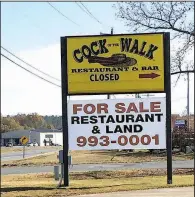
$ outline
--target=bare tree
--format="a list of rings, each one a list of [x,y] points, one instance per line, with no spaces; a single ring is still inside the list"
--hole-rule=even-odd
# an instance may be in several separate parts
[[[194,72],[194,65],[193,61],[189,61],[189,53],[193,53],[194,47],[194,2],[121,2],[114,5],[117,10],[116,16],[120,19],[125,22],[127,27],[134,32],[158,32],[167,31],[171,32],[171,40],[173,40],[177,43],[176,49],[171,49],[172,54],[171,69],[172,73],[185,73],[187,69],[190,72]],[[179,79],[180,74],[177,78]]]

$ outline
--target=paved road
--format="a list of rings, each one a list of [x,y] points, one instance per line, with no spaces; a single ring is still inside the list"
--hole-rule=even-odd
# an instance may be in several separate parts
[[[74,197],[135,197],[133,196],[140,197],[194,197],[194,187],[180,187],[178,188],[172,188],[156,189],[144,190],[138,191],[134,191],[118,192],[112,193],[94,194],[87,195],[71,196]]]
[[[167,167],[167,163],[165,162],[146,162],[142,163],[122,164],[84,164],[74,165],[70,167],[70,171],[74,172],[83,171],[92,171],[109,170],[113,170],[142,169],[164,169]],[[53,166],[40,166],[36,167],[21,167],[1,168],[1,173],[2,175],[13,174],[18,174],[25,173],[23,174],[30,173],[34,173],[49,172],[53,172]],[[194,160],[187,160],[185,161],[173,161],[173,168],[194,168]]]
[[[14,152],[2,153],[1,156],[1,161],[5,161],[18,160],[23,158],[23,151],[21,148],[21,151]],[[36,149],[33,150],[33,146],[31,150],[26,150],[25,153],[25,158],[26,158],[38,155],[44,153],[52,152],[57,151],[56,148],[44,148],[44,149],[40,147],[40,148],[39,150],[36,146]]]

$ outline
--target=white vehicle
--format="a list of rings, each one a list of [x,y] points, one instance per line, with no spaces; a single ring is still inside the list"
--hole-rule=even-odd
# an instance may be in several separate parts
[[[32,142],[34,143],[28,143],[27,146],[38,146],[38,143],[36,142]]]

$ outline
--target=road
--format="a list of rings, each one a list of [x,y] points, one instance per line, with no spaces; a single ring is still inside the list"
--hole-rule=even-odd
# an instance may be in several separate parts
[[[172,188],[154,189],[144,190],[134,191],[116,192],[112,193],[94,194],[85,195],[73,196],[71,197],[131,197],[137,196],[135,197],[194,197],[194,187],[180,187],[178,188]]]
[[[31,150],[26,150],[25,153],[25,158],[27,158],[41,154],[46,153],[57,151],[56,148],[41,148],[40,146],[40,149],[36,147],[37,148],[33,150],[33,146]],[[1,156],[1,161],[5,161],[18,160],[23,158],[23,152],[21,148],[21,151],[14,152],[2,153]]]
[[[167,165],[166,161],[161,161],[163,162],[146,162],[142,163],[122,164],[84,164],[74,165],[70,167],[70,171],[75,172],[83,171],[87,171],[114,170],[118,170],[137,169],[166,169]],[[1,173],[2,175],[15,174],[19,174],[34,173],[49,172],[53,172],[53,166],[35,166],[33,167],[11,167],[1,168]],[[173,168],[194,168],[194,160],[186,160],[184,161],[173,161]]]

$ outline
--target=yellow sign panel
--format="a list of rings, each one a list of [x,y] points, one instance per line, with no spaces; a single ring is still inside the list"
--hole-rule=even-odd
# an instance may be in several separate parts
[[[20,142],[24,145],[28,143],[29,139],[25,136],[22,136],[24,137],[21,137]]]
[[[67,37],[67,63],[68,85],[68,94],[90,94],[94,93],[98,94],[105,93],[111,93],[159,92],[164,92],[164,58],[163,33],[156,34],[148,34],[126,35],[101,36],[77,37]]]

